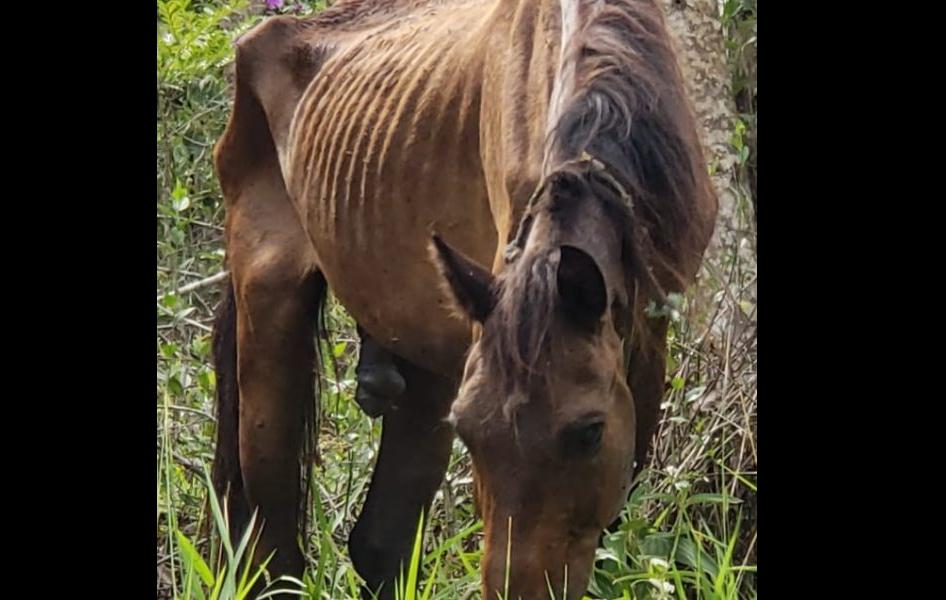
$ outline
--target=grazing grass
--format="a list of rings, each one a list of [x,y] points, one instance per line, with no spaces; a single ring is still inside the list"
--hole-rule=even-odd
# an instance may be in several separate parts
[[[213,452],[215,379],[210,361],[210,329],[220,290],[213,277],[223,270],[221,195],[211,166],[211,150],[228,117],[233,38],[263,16],[263,2],[159,0],[158,52],[157,227],[158,250],[156,443],[157,461],[158,596],[164,598],[231,600],[244,597],[259,573],[240,567],[240,558],[254,551],[254,539],[227,540],[224,513],[211,496],[208,515],[208,471]],[[603,537],[588,596],[609,599],[755,599],[756,493],[755,223],[747,168],[754,161],[755,118],[752,112],[741,114],[732,140],[743,160],[732,184],[739,203],[733,230],[725,232],[721,249],[704,265],[698,292],[673,315],[667,392],[654,457],[626,505],[618,530]],[[380,435],[380,423],[365,417],[353,400],[357,340],[351,320],[340,305],[330,301],[327,316],[334,343],[327,350],[319,451],[310,521],[308,569],[302,581],[284,578],[268,588],[292,589],[302,598],[358,598],[359,579],[347,554],[347,538],[363,501]],[[423,547],[417,544],[396,593],[404,600],[450,600],[480,596],[479,569],[482,525],[473,514],[470,461],[460,442],[456,443],[446,477],[431,508]],[[727,2],[722,14],[740,107],[754,107],[754,87],[746,103],[747,82],[754,81],[754,2]],[[321,2],[286,2],[281,11],[303,13],[321,8]],[[562,594],[550,584],[550,598]]]

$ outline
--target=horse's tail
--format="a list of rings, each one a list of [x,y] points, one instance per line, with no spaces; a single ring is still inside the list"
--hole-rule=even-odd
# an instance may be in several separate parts
[[[243,491],[243,484],[239,454],[239,393],[237,373],[236,308],[232,278],[228,278],[224,298],[218,310],[213,329],[213,359],[216,381],[216,413],[217,425],[215,451],[211,479],[218,499],[226,499],[229,516],[230,540],[239,540],[249,520],[249,511]],[[207,522],[214,518],[208,513]]]
[[[303,440],[300,459],[300,499],[298,529],[304,547],[309,540],[308,529],[308,509],[311,505],[313,465],[321,462],[318,452],[318,436],[320,425],[320,401],[322,394],[323,371],[325,366],[323,359],[323,350],[328,350],[327,359],[331,364],[333,373],[338,373],[338,369],[332,349],[333,345],[327,328],[325,311],[328,294],[328,285],[323,273],[317,272],[311,275],[310,283],[312,287],[306,296],[311,299],[309,322],[312,326],[313,348],[312,360],[313,367],[310,392],[305,395],[309,399],[303,406]]]

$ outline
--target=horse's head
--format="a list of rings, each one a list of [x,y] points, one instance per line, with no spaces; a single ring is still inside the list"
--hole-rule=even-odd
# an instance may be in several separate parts
[[[548,598],[549,589],[560,599],[567,582],[567,598],[577,598],[585,591],[601,532],[617,516],[627,496],[633,469],[635,442],[635,410],[626,379],[624,356],[613,307],[622,293],[609,283],[614,265],[600,264],[589,251],[534,230],[529,245],[513,265],[496,277],[435,237],[435,258],[459,309],[478,325],[480,334],[471,349],[450,417],[473,459],[477,507],[484,521],[486,540],[483,561],[484,598],[507,592],[510,599]],[[617,246],[605,233],[587,247]],[[537,219],[532,230],[548,227],[549,219]]]

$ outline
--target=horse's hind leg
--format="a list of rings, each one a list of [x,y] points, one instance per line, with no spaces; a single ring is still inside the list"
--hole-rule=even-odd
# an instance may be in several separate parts
[[[455,388],[455,383],[399,359],[395,359],[398,368],[406,381],[406,391],[384,415],[381,445],[366,502],[349,541],[350,554],[355,567],[372,591],[381,588],[379,598],[393,598],[394,581],[403,562],[406,571],[421,510],[426,513],[446,470],[452,446],[453,429],[445,420]]]
[[[240,397],[239,432],[240,463],[245,496],[251,509],[258,507],[263,531],[256,554],[259,560],[276,551],[268,570],[274,576],[285,574],[301,576],[305,562],[297,541],[304,510],[300,463],[305,439],[314,435],[313,427],[315,405],[313,375],[315,364],[315,329],[326,286],[323,276],[316,270],[309,245],[287,199],[278,203],[275,196],[257,195],[241,199],[249,207],[246,223],[238,204],[230,221],[229,252],[237,309],[237,362]],[[253,191],[257,194],[263,189],[258,184]]]
[[[240,405],[227,429],[237,431],[238,444],[231,444],[229,464],[237,463],[247,509],[257,510],[262,529],[254,560],[258,564],[275,550],[267,569],[273,577],[288,574],[301,577],[305,561],[297,539],[303,518],[303,474],[305,441],[314,437],[314,408],[315,330],[327,283],[317,268],[314,252],[290,202],[263,112],[252,94],[239,86],[230,123],[215,152],[215,161],[226,203],[226,244],[235,304],[236,375]]]

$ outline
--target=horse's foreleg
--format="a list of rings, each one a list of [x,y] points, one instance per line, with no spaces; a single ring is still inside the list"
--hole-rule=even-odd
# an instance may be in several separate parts
[[[650,456],[655,434],[659,423],[660,407],[665,392],[666,366],[666,340],[668,329],[668,322],[664,317],[647,323],[650,328],[648,342],[645,349],[636,348],[631,352],[628,382],[635,404],[636,419],[637,425],[636,430],[635,475],[643,469]]]
[[[394,581],[403,563],[406,572],[420,514],[428,510],[434,494],[442,480],[449,460],[453,437],[453,429],[445,420],[455,388],[455,383],[396,358],[396,364],[406,380],[406,391],[384,415],[381,445],[366,502],[350,538],[349,547],[354,566],[372,591],[381,588],[379,598],[393,598]]]

